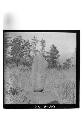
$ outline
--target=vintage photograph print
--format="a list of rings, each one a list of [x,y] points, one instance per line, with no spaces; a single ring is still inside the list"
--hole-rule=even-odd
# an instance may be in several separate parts
[[[80,30],[3,30],[3,108],[8,109],[58,109],[75,108],[79,108],[80,98],[79,100],[80,94]]]

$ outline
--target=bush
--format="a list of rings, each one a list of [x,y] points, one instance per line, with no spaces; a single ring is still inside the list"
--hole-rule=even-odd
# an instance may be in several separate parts
[[[66,60],[63,64],[63,69],[69,69],[71,66],[71,58],[67,59]]]

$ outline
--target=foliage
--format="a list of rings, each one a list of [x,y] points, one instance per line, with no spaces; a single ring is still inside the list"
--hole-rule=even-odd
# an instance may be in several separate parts
[[[63,97],[61,97],[64,103],[64,99],[66,102],[67,103],[75,104],[76,98],[76,90],[75,92],[76,88],[76,84],[75,81],[74,81],[68,80],[70,81],[67,81],[61,84],[63,85],[59,86],[61,87],[61,96]]]
[[[32,66],[34,55],[39,51],[41,51],[43,56],[44,56],[46,61],[48,62],[48,66],[49,68],[53,68],[57,66],[58,62],[57,60],[60,55],[59,56],[59,52],[54,44],[52,45],[51,46],[50,50],[49,52],[45,52],[45,48],[46,44],[45,40],[43,40],[43,39],[39,41],[35,36],[33,37],[31,41],[27,40],[27,41],[23,39],[22,38],[21,36],[17,36],[12,39],[11,40],[7,42],[7,37],[9,36],[5,35],[6,39],[5,41],[6,45],[5,43],[6,48],[10,48],[9,47],[11,48],[10,51],[8,51],[9,56],[7,56],[6,61],[8,63],[14,63],[18,66],[20,64],[22,64],[30,67],[31,66]],[[38,41],[40,44],[41,48],[42,49],[38,50],[37,45]]]
[[[57,67],[56,65],[57,70],[62,70],[63,68],[63,67],[57,60]]]
[[[39,51],[36,49],[36,48],[38,41],[38,39],[34,36],[31,41],[31,52],[33,56]]]
[[[41,47],[42,47],[41,51],[44,52],[45,52],[45,47],[46,45],[45,40],[42,39],[40,42],[41,42]]]
[[[71,66],[71,62],[72,64],[71,59],[72,58],[70,58],[66,59],[66,60],[63,64],[63,69],[69,69]]]
[[[46,58],[48,59],[46,59],[48,62],[48,68],[52,68],[57,67],[58,62],[57,59],[58,59],[60,55],[59,56],[59,52],[54,44],[52,44],[51,47],[50,52],[48,52],[48,54]]]
[[[2,35],[4,35],[3,39],[4,43],[4,50],[3,48],[4,54],[4,66],[8,60],[9,59],[7,55],[8,54],[8,50],[7,52],[9,46],[9,42],[11,38],[10,36],[9,38],[9,33],[8,32],[4,32],[4,34]]]
[[[17,64],[18,67],[18,64],[22,63],[25,60],[26,60],[26,57],[30,57],[30,46],[31,46],[28,39],[28,41],[25,41],[24,39],[22,39],[22,37],[16,37],[11,40],[10,43],[8,44],[9,47],[11,47],[11,50],[9,54],[11,55],[9,57],[7,57],[7,60],[9,60],[9,64],[10,62],[15,62]],[[8,59],[9,58],[9,59]],[[23,61],[22,60],[23,60]],[[26,62],[26,61],[25,62]]]

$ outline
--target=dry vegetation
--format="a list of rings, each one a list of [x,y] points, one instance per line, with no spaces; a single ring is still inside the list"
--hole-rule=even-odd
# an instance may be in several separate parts
[[[72,103],[72,104],[76,103],[76,74],[75,67],[76,63],[75,56],[64,60],[65,61],[62,65],[61,63],[58,59],[60,56],[59,51],[57,48],[54,44],[50,45],[50,49],[48,53],[45,49],[46,45],[46,41],[44,39],[38,40],[37,37],[34,36],[31,40],[25,40],[21,37],[23,36],[17,36],[13,38],[12,37],[9,37],[9,33],[5,33],[4,36],[4,65],[5,69],[4,74],[4,84],[5,90],[4,92],[5,96],[4,100],[6,104],[32,104],[46,104],[54,100],[61,104],[66,103],[64,104],[68,104]],[[43,88],[43,91],[39,92],[39,89],[38,91],[36,90],[41,88]],[[37,47],[37,45],[40,45],[40,51]],[[43,85],[43,87],[40,86]],[[76,54],[76,49],[75,52]],[[37,76],[36,74],[37,71]],[[39,57],[38,55],[39,53]],[[36,84],[37,82],[37,86]]]
[[[4,83],[5,89],[5,103],[8,104],[37,104],[48,103],[54,100],[58,101],[61,104],[75,104],[76,102],[76,73],[75,69],[72,68],[67,70],[62,70],[58,71],[57,69],[47,69],[46,72],[45,82],[44,91],[42,92],[33,92],[32,89],[31,80],[30,78],[31,70],[28,70],[28,68],[23,66],[15,67],[17,66],[6,67],[5,70],[5,79]]]

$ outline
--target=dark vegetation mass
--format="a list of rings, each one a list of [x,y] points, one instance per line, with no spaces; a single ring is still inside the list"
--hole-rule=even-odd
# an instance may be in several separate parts
[[[33,61],[34,56],[39,50],[38,51],[36,47],[38,42],[42,43],[40,44],[41,46],[42,54],[45,59],[48,63],[48,68],[66,69],[68,69],[73,66],[75,66],[72,63],[72,58],[67,58],[65,62],[62,63],[64,64],[60,64],[60,62],[58,60],[60,56],[59,51],[55,45],[53,43],[50,47],[50,50],[48,51],[45,50],[46,42],[46,41],[42,39],[43,40],[39,41],[35,36],[31,39],[33,40],[26,40],[22,39],[22,37],[21,36],[17,36],[13,38],[9,37],[7,32],[6,34],[5,32],[4,37],[4,64],[6,65],[11,64],[15,64],[17,66],[21,65],[26,66],[29,68],[31,68]]]

